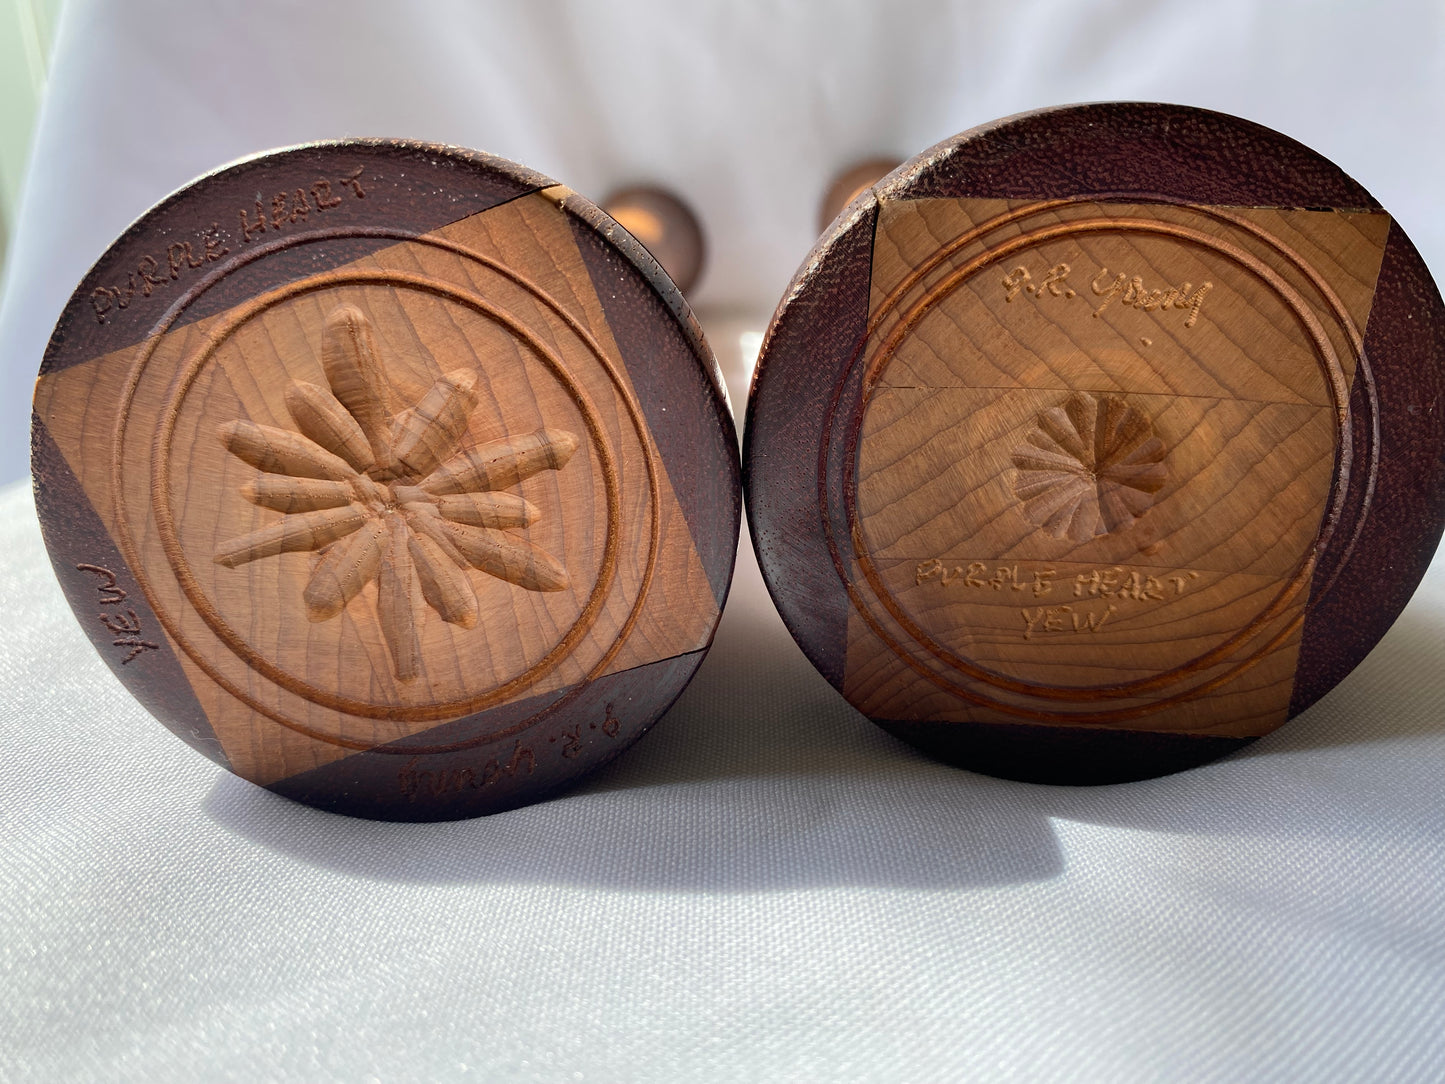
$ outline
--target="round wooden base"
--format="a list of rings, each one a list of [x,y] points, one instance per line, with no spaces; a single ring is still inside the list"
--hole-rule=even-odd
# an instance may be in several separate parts
[[[1360,661],[1399,613],[1432,556],[1445,518],[1445,315],[1426,269],[1399,227],[1361,187],[1320,156],[1281,135],[1233,117],[1172,105],[1104,104],[1029,113],[964,133],[907,163],[833,225],[793,282],[767,336],[750,397],[744,468],[751,531],[765,578],[791,630],[817,667],[874,722],[937,756],[991,774],[1046,782],[1100,783],[1152,776],[1202,763],[1270,731],[1320,697]]]
[[[677,290],[643,249],[596,207],[548,179],[493,157],[430,145],[361,141],[301,147],[253,158],[201,179],[149,211],[99,260],[64,310],[37,381],[33,438],[37,506],[55,569],[83,627],[130,690],[179,736],[237,774],[288,797],[348,814],[402,820],[450,819],[507,809],[566,787],[638,738],[680,693],[708,648],[730,579],[740,514],[735,436],[714,362]]]

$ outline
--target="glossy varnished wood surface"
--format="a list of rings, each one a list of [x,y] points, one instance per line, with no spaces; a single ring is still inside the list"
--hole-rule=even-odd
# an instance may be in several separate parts
[[[800,645],[852,702],[882,726],[964,766],[1024,778],[1095,783],[1185,768],[1270,730],[1319,696],[1382,634],[1430,559],[1445,509],[1440,415],[1440,302],[1421,264],[1400,268],[1403,234],[1357,185],[1296,143],[1234,118],[1174,107],[1122,105],[1051,110],[985,126],[924,154],[851,209],[805,264],[773,322],[751,395],[745,461],[751,527],[767,581]],[[1383,590],[1363,585],[1382,547],[1395,549]],[[1402,270],[1419,305],[1409,316],[1396,308]],[[1339,606],[1366,612],[1341,623]]]
[[[36,390],[35,460],[38,503],[53,561],[83,625],[127,684],[176,731],[244,777],[314,804],[362,815],[431,820],[503,809],[567,784],[641,734],[679,693],[709,645],[730,576],[739,502],[733,435],[711,357],[675,289],[639,245],[578,196],[502,161],[449,149],[389,143],[352,143],[284,152],[232,167],[185,190],[146,216],[96,266],[61,319]],[[270,200],[235,200],[259,184]]]

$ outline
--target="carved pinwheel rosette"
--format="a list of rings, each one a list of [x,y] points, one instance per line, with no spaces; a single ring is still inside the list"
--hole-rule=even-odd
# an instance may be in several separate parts
[[[1063,404],[1041,413],[1026,442],[1015,449],[1011,457],[1018,472],[1014,487],[1031,520],[1053,538],[1082,542],[1131,526],[1149,508],[1166,479],[1163,443],[1154,435],[1149,421],[1117,397],[1074,394]]]
[[[127,685],[178,734],[245,778],[322,808],[396,819],[450,818],[507,808],[563,786],[639,737],[677,695],[709,646],[730,574],[739,512],[735,443],[710,358],[675,293],[642,251],[586,201],[516,166],[450,149],[394,143],[348,143],[287,151],[232,167],[176,195],[117,243],[73,297],[36,389],[36,492],[53,560],[84,627]]]

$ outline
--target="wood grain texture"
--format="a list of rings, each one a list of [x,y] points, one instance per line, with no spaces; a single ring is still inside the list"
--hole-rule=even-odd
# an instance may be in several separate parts
[[[364,753],[431,758],[432,770],[565,725],[616,718],[607,735],[641,734],[682,688],[711,640],[731,568],[738,513],[736,448],[714,364],[674,288],[618,232],[599,242],[633,283],[627,328],[611,320],[576,236],[604,225],[576,195],[489,157],[402,144],[356,143],[284,152],[236,167],[279,192],[274,202],[236,210],[236,227],[211,237],[215,268],[178,266],[198,279],[177,301],[151,306],[146,329],[112,318],[117,299],[102,283],[199,219],[223,215],[234,178],[225,171],[163,203],[119,242],[67,307],[36,388],[37,433],[52,443],[112,542],[105,567],[131,577],[146,600],[145,647],[122,676],[145,686],[152,656],[173,658],[233,771],[272,788]],[[382,771],[365,776],[386,792],[349,792],[346,812],[424,819],[493,811],[574,779],[621,747],[619,738],[517,786],[474,788],[444,801],[394,801],[405,780]],[[665,680],[609,708],[597,681],[679,657]],[[48,540],[65,531],[73,502],[37,454],[37,491]],[[671,344],[648,361],[686,372],[639,396],[658,373],[636,368],[634,336]],[[670,408],[693,421],[686,442],[655,426]],[[472,193],[510,190],[474,212]],[[62,581],[86,578],[67,561],[55,561]],[[715,509],[705,521],[683,511],[700,503]],[[525,702],[538,710],[519,716],[507,706]],[[350,206],[344,225],[327,215]]]
[[[854,704],[886,728],[948,760],[998,774],[1058,782],[1104,782],[1187,768],[1278,726],[1345,672],[1337,660],[1363,657],[1354,627],[1337,650],[1315,616],[1330,598],[1370,610],[1369,631],[1378,639],[1424,570],[1444,519],[1438,297],[1417,257],[1402,267],[1399,229],[1354,182],[1298,144],[1241,120],[1177,107],[1127,104],[1068,108],[1008,119],[942,143],[893,175],[820,243],[781,306],[754,380],[745,460],[751,524],[765,576],[801,645]],[[842,666],[837,637],[777,586],[807,575],[828,577],[847,598]],[[855,293],[868,276],[868,316],[830,349],[806,349],[808,315]],[[1353,560],[1379,559],[1379,538],[1409,557],[1385,595],[1348,582]],[[1407,471],[1410,490],[1382,507],[1377,494]],[[798,412],[788,382],[812,379],[816,389]],[[865,263],[858,248],[857,222],[874,221]],[[781,485],[788,464],[810,481]]]

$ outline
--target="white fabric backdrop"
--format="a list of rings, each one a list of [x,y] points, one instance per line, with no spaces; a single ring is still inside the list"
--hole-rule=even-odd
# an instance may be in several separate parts
[[[8,600],[0,718],[0,1079],[22,1081],[776,1081],[1438,1079],[1445,1074],[1445,570],[1441,560],[1384,644],[1335,693],[1277,734],[1222,762],[1169,779],[1086,791],[1005,783],[934,765],[869,726],[808,668],[771,609],[746,546],[716,648],[681,702],[635,750],[572,796],[486,820],[426,827],[376,824],[320,814],[237,781],[183,747],[130,700],[89,647],[50,576],[24,482],[0,490],[0,597]],[[1437,3],[1383,5],[1124,3],[583,4],[93,3],[68,7],[0,318],[0,479],[22,477],[29,387],[54,318],[91,261],[145,207],[203,170],[266,146],[347,135],[397,135],[475,145],[521,160],[593,195],[632,180],[673,186],[700,211],[713,256],[694,300],[733,380],[746,379],[745,350],[811,242],[818,198],[834,170],[873,152],[909,153],[976,122],[1055,101],[1120,98],[1184,101],[1246,115],[1297,137],[1338,161],[1396,214],[1438,275],[1444,269],[1445,9]]]

